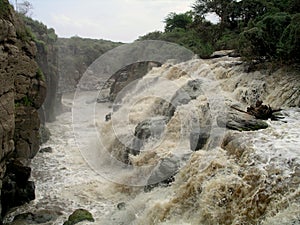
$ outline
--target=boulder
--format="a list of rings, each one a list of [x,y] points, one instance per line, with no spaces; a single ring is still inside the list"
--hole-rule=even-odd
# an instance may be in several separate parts
[[[210,131],[211,131],[210,127],[206,128],[200,128],[192,130],[190,134],[190,147],[192,151],[196,151],[202,149],[206,144],[210,136]]]
[[[136,126],[134,135],[135,137],[132,143],[130,151],[131,154],[135,155],[139,154],[140,150],[149,139],[154,140],[159,140],[163,134],[164,132],[167,121],[167,117],[154,117],[149,119],[148,119],[141,122]]]
[[[201,90],[202,81],[199,79],[194,79],[196,80],[191,80],[189,81],[179,89],[176,92],[173,98],[172,98],[168,108],[165,109],[164,115],[169,117],[170,118],[173,116],[175,111],[177,107],[181,105],[188,104],[191,100],[196,99],[199,95],[203,95],[204,93],[202,89]]]
[[[38,151],[41,153],[52,153],[53,151],[52,147],[46,147],[41,149]]]
[[[14,219],[12,223],[8,225],[13,225],[36,224],[43,224],[52,221],[56,220],[62,213],[60,211],[48,210],[39,210],[41,211],[33,212],[29,212],[20,214],[14,217]]]
[[[9,163],[7,167],[6,175],[3,180],[1,197],[2,211],[3,216],[10,208],[22,205],[29,202],[35,198],[35,187],[34,182],[28,180],[30,177],[31,169],[28,165],[28,160],[24,158],[22,159],[16,159]]]
[[[157,165],[152,172],[147,182],[147,184],[144,188],[144,191],[147,192],[158,186],[167,186],[175,180],[174,176],[176,175],[179,170],[181,165],[183,164],[181,163],[185,161],[190,157],[190,153],[185,154],[177,155],[172,155],[169,157],[162,159]]]
[[[253,116],[244,113],[238,112],[234,112],[230,111],[227,115],[220,116],[217,118],[217,122],[220,127],[225,127],[232,130],[245,131],[252,131],[256,130],[265,129],[269,126],[268,125],[265,121],[257,119]]]
[[[119,92],[125,87],[132,82],[143,77],[145,75],[154,67],[160,67],[162,64],[158,62],[150,61],[146,61],[144,62],[137,62],[129,65],[121,69],[114,74],[113,74],[112,78],[113,82],[110,89],[110,93],[109,100],[114,101]]]
[[[232,57],[238,57],[240,56],[236,51],[232,50],[219,50],[221,51],[216,51],[211,54],[210,57],[211,58],[219,58],[227,56]]]
[[[117,208],[120,210],[125,210],[126,208],[126,203],[125,202],[121,202],[117,204]]]

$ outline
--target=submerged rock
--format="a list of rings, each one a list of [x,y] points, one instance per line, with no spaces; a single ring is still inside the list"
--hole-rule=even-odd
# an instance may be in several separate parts
[[[169,105],[169,107],[164,114],[169,117],[172,117],[177,107],[181,105],[187,104],[192,100],[197,98],[198,96],[203,94],[204,93],[201,87],[202,83],[203,82],[199,79],[194,79],[196,80],[191,80],[189,81],[178,90],[176,92]]]
[[[91,213],[88,211],[84,209],[77,209],[69,216],[68,221],[64,222],[64,224],[62,225],[73,225],[78,223],[82,221],[88,221],[93,222],[95,221]]]
[[[46,223],[52,221],[54,221],[58,216],[62,215],[62,213],[58,211],[45,210],[41,210],[37,212],[31,212],[20,214],[14,217],[14,221],[8,225],[14,225],[35,224],[41,224]]]
[[[53,151],[52,147],[47,147],[40,149],[40,151],[38,152],[43,153],[52,153]]]
[[[145,186],[144,191],[147,192],[151,191],[154,188],[158,186],[167,186],[171,184],[175,180],[174,176],[177,174],[180,168],[181,164],[182,161],[186,161],[190,156],[190,154],[182,154],[184,155],[176,156],[178,155],[173,155],[167,158],[162,159],[161,161],[156,167],[153,171],[149,178],[147,182],[148,185]]]
[[[120,210],[125,210],[126,208],[126,203],[125,202],[121,202],[117,204],[117,208]]]
[[[206,144],[210,136],[210,131],[211,131],[210,127],[205,129],[198,128],[200,129],[196,129],[192,131],[191,130],[190,137],[190,147],[192,151],[196,151],[202,149]]]
[[[147,119],[141,122],[136,126],[134,135],[135,137],[132,144],[130,152],[131,154],[135,155],[139,154],[140,150],[144,145],[147,140],[151,138],[155,140],[159,140],[163,134],[165,129],[166,125],[168,119],[165,117],[156,117],[148,119]]]

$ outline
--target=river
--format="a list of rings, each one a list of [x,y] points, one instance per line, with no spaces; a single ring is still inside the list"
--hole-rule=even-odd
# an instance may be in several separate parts
[[[241,78],[242,74],[234,75],[230,62],[216,61],[210,64],[204,64],[199,60],[193,60],[175,67],[167,66],[153,70],[138,83],[122,102],[121,108],[114,112],[110,121],[105,121],[105,115],[113,110],[109,103],[96,103],[97,92],[81,92],[74,94],[65,95],[62,102],[71,109],[59,115],[56,121],[47,125],[52,135],[50,140],[42,147],[52,147],[53,153],[39,153],[32,161],[32,178],[36,184],[36,199],[30,203],[19,208],[8,216],[8,220],[19,213],[46,210],[56,215],[48,224],[61,225],[75,209],[82,208],[89,210],[95,218],[95,224],[104,225],[138,224],[143,225],[162,224],[192,225],[201,224],[232,224],[236,225],[247,224],[280,225],[300,224],[300,189],[299,185],[300,143],[300,108],[287,107],[281,112],[285,118],[279,121],[267,121],[269,127],[263,130],[242,132],[219,129],[215,123],[213,117],[223,113],[228,103],[233,103],[245,97],[245,89],[252,91],[252,85],[243,85],[250,77]],[[147,141],[140,146],[138,155],[126,154],[133,141],[136,126],[147,118],[160,118],[166,108],[165,103],[186,83],[200,78],[205,94],[201,93],[193,99],[177,108],[174,114],[163,126],[165,130],[156,137]],[[195,152],[190,150],[190,133],[196,120],[196,126],[210,125],[209,143],[206,147]],[[143,188],[151,183],[152,176],[157,183],[164,180],[160,174],[166,166],[171,167],[176,164],[175,170],[167,170],[167,177],[174,175],[173,183],[147,189]],[[286,101],[283,96],[281,100],[272,100],[272,92],[265,91],[270,104]],[[216,73],[219,77],[218,84],[212,78]],[[211,72],[217,65],[222,67],[222,71],[218,70]],[[165,80],[158,80],[162,73]],[[226,81],[225,76],[231,77],[231,81]],[[230,91],[235,82],[239,84],[234,86],[234,91]],[[189,76],[181,71],[190,71]],[[220,98],[220,89],[225,97]],[[176,85],[172,86],[170,81],[175,81]]]

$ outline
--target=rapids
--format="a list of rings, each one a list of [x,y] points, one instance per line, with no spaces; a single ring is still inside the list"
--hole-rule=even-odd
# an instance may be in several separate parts
[[[61,225],[76,208],[84,208],[90,211],[96,220],[94,224],[113,225],[129,224],[140,225],[168,224],[187,225],[214,225],[221,224],[244,225],[260,224],[265,225],[300,224],[300,166],[300,110],[299,75],[280,70],[270,74],[265,71],[247,73],[241,61],[237,58],[224,57],[220,59],[201,60],[195,59],[175,65],[166,64],[159,68],[154,68],[128,91],[119,94],[118,110],[114,110],[111,121],[104,121],[105,114],[113,111],[114,106],[107,103],[96,103],[97,93],[87,92],[65,95],[63,101],[65,106],[73,107],[73,112],[66,112],[57,117],[57,121],[47,124],[52,134],[51,139],[42,147],[51,146],[53,153],[40,153],[32,160],[32,178],[36,184],[36,200],[19,208],[7,217],[7,221],[11,221],[14,215],[24,212],[33,212],[43,210],[57,212],[57,217],[45,224]],[[237,105],[242,108],[254,103],[258,98],[274,107],[283,107],[284,120],[278,121],[267,121],[269,127],[265,130],[241,132],[227,130],[218,126],[215,119],[229,110],[229,105]],[[130,149],[133,145],[136,125],[150,118],[160,118],[168,116],[163,125],[164,129],[161,136],[148,138],[139,149],[137,155],[131,154]],[[177,104],[173,97],[190,81],[198,80],[202,90],[194,97],[175,107],[174,112],[168,103]],[[190,133],[196,128],[209,128],[209,138],[203,148],[195,152],[190,150]],[[173,175],[175,180],[169,184],[156,186],[147,190],[145,186],[160,182]],[[176,164],[176,169],[165,172],[161,177],[163,162]],[[78,224],[91,224],[86,221]],[[74,113],[79,107],[80,113]],[[92,112],[96,117],[89,117]]]

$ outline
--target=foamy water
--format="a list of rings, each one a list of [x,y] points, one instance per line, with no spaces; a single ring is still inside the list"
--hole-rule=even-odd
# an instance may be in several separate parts
[[[122,106],[118,111],[113,113],[112,120],[105,122],[104,118],[107,113],[113,111],[110,104],[95,104],[98,92],[77,92],[73,103],[72,95],[64,97],[64,104],[72,106],[74,111],[64,113],[53,123],[47,124],[52,134],[51,139],[45,145],[53,148],[53,153],[40,153],[32,160],[33,178],[36,183],[36,200],[18,209],[10,217],[19,213],[44,209],[58,211],[62,213],[57,220],[48,224],[61,224],[76,208],[85,208],[93,214],[96,225],[115,225],[128,224],[141,225],[168,224],[187,225],[229,224],[240,225],[261,224],[265,225],[300,224],[300,189],[299,185],[300,143],[300,108],[287,108],[282,112],[285,117],[282,121],[267,121],[269,128],[260,131],[238,132],[220,129],[216,126],[215,119],[218,115],[226,113],[228,103],[235,103],[242,99],[248,104],[253,100],[247,93],[249,77],[242,78],[240,68],[234,68],[231,60],[212,60],[207,63],[200,60],[194,60],[174,66],[167,65],[154,69],[137,84],[127,97],[122,99]],[[138,156],[129,155],[130,166],[125,161],[124,153],[134,138],[134,129],[139,122],[149,118],[161,116],[165,102],[169,101],[177,90],[189,81],[202,78],[204,94],[177,108],[173,116],[165,125],[165,130],[161,139],[151,139],[143,146]],[[157,187],[145,193],[144,186],[159,162],[172,157],[180,158],[180,168],[172,185],[165,187]],[[196,152],[190,151],[189,134],[195,124],[203,126],[208,125],[212,127],[210,141],[204,148]],[[272,95],[271,88],[262,86],[262,90],[258,92],[270,102],[287,102],[286,99],[277,99]],[[118,209],[118,203],[125,206]],[[254,79],[262,79],[256,74]],[[264,81],[257,80],[256,84]],[[80,224],[89,224],[87,221]]]

